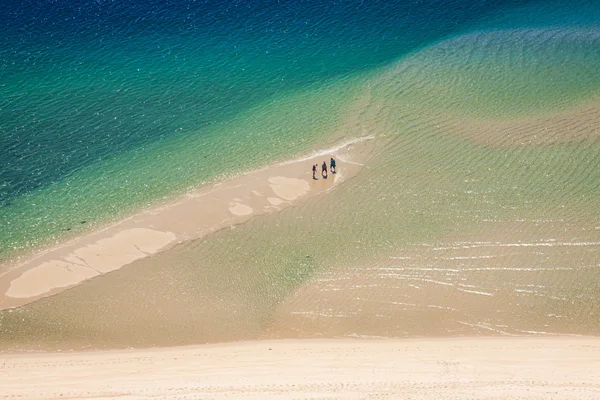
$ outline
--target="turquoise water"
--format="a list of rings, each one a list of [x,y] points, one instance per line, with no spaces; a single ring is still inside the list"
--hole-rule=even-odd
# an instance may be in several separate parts
[[[0,239],[0,258],[115,217],[221,175],[251,168],[304,149],[308,138],[318,137],[317,126],[334,120],[345,96],[344,89],[334,90],[331,97],[307,101],[302,94],[314,89],[317,96],[321,87],[389,62],[406,52],[463,28],[500,6],[456,1],[457,9],[448,19],[445,8],[414,4],[299,2],[291,6],[269,2],[114,2],[94,1],[53,3],[30,1],[7,3],[1,13],[0,54],[2,98],[0,105],[0,148],[3,159],[0,172],[0,222],[4,230]],[[299,101],[291,106],[301,123],[281,119],[279,102],[289,98]],[[253,112],[265,122],[255,120],[246,128],[239,118],[252,117]],[[245,146],[249,134],[254,134],[251,147]],[[262,113],[270,103],[274,112]]]
[[[471,52],[454,51],[450,59],[431,56],[433,64],[400,64],[401,73],[418,74],[420,70],[435,83],[425,87],[442,95],[431,106],[452,106],[456,112],[502,115],[509,113],[528,113],[581,101],[598,94],[598,7],[590,2],[575,3],[498,1],[406,2],[319,2],[310,0],[288,4],[265,2],[112,2],[96,1],[49,3],[33,1],[7,4],[0,17],[4,27],[0,33],[1,88],[0,113],[0,148],[3,159],[0,171],[0,259],[118,217],[203,183],[326,144],[321,141],[343,119],[345,110],[373,74],[438,42],[455,37],[430,51],[448,53],[444,46],[463,46]],[[414,101],[430,102],[432,95],[415,91]],[[511,59],[523,53],[526,61],[516,71]],[[470,73],[467,59],[485,69],[485,73]],[[471,46],[469,32],[490,32],[476,37],[482,43]],[[513,29],[513,36],[495,32]]]
[[[52,14],[47,5],[31,7],[53,20],[43,23],[28,15],[19,17],[33,24],[2,38],[32,51],[16,50],[3,87],[15,95],[4,98],[2,140],[9,162],[2,165],[2,257],[126,214],[208,182],[330,144],[334,139],[374,136],[360,173],[325,195],[182,245],[17,309],[0,311],[0,347],[24,349],[156,346],[259,338],[369,336],[395,337],[549,333],[599,334],[598,261],[600,257],[600,51],[600,7],[592,2],[533,2],[295,3],[291,5],[234,2],[226,6],[180,2],[139,6],[89,2],[81,11],[68,5]],[[81,28],[81,35],[46,33],[33,41],[27,29]],[[66,16],[85,17],[79,24],[64,24]],[[64,54],[78,48],[77,57]]]

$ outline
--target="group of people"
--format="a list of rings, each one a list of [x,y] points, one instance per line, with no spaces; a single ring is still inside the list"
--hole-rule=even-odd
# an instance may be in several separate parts
[[[322,171],[322,177],[326,179],[327,179],[328,174],[326,161],[324,161],[321,167]],[[330,170],[332,174],[336,174],[336,162],[333,157],[330,160]],[[318,179],[316,176],[317,168],[318,164],[314,164],[312,167],[313,179]]]

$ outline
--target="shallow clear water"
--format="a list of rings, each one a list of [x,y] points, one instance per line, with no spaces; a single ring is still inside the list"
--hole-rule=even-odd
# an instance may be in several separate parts
[[[287,25],[296,37],[279,46],[281,65],[264,58],[248,94],[242,105],[222,93],[206,106],[217,116],[204,126],[161,134],[133,137],[117,151],[104,142],[94,149],[107,154],[107,159],[69,164],[74,172],[7,197],[2,219],[17,225],[6,230],[2,242],[21,249],[84,221],[98,222],[206,181],[326,144],[340,137],[375,136],[360,174],[326,195],[314,198],[298,207],[256,218],[245,224],[175,248],[31,305],[0,313],[2,337],[9,347],[97,347],[164,345],[263,337],[378,336],[555,333],[599,334],[600,308],[597,285],[600,254],[600,214],[599,47],[598,6],[580,1],[568,6],[545,2],[521,4],[484,2],[469,7],[452,4],[361,5],[352,3],[283,10],[272,21],[269,7],[255,18],[283,35]],[[239,50],[241,58],[266,47],[253,39],[273,37],[250,29],[237,16],[216,54],[227,54],[225,43],[243,31],[255,51]],[[180,108],[195,101],[173,91],[181,118],[205,118]],[[279,20],[313,23],[310,32]],[[177,126],[162,122],[154,133]],[[224,73],[223,82],[239,79]]]
[[[454,1],[446,7],[440,4],[402,3],[323,2],[308,0],[288,5],[261,1],[243,2],[181,1],[157,2],[117,2],[94,1],[53,3],[32,1],[6,4],[1,14],[0,53],[2,96],[0,107],[0,149],[4,158],[0,171],[0,220],[4,229],[0,241],[0,257],[6,257],[72,232],[126,213],[167,196],[224,174],[245,170],[303,150],[309,139],[322,136],[314,130],[326,120],[334,120],[347,95],[342,89],[323,96],[322,88],[385,64],[427,43],[469,28],[475,21],[499,10],[514,7],[512,2],[472,4],[467,1]],[[282,115],[281,100],[294,110]],[[182,149],[198,153],[195,158],[179,153]],[[251,133],[253,146],[245,146]],[[73,187],[87,187],[78,193]],[[240,119],[249,119],[248,127]]]

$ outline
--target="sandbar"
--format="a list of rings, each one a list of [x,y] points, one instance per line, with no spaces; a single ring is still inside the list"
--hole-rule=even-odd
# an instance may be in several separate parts
[[[157,205],[109,226],[89,232],[14,262],[0,266],[0,309],[17,307],[59,292],[90,279],[116,270],[135,261],[169,249],[178,244],[199,238],[224,228],[243,223],[258,215],[276,212],[290,206],[296,205],[316,195],[324,193],[358,173],[363,165],[359,162],[371,137],[351,140],[307,156],[279,163],[200,188],[163,204]],[[334,156],[338,162],[338,173],[329,175],[327,179],[320,177],[313,179],[311,168],[313,164],[318,164]]]

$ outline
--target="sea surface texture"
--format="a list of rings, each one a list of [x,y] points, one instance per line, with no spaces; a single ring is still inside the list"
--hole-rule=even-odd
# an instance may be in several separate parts
[[[360,137],[374,138],[359,175],[330,192],[305,203],[187,243],[61,293],[16,309],[0,311],[0,348],[86,348],[170,345],[257,338],[367,336],[399,337],[489,334],[600,334],[600,3],[593,1],[187,1],[8,1],[0,11],[0,261],[4,262],[116,220],[208,183]]]

